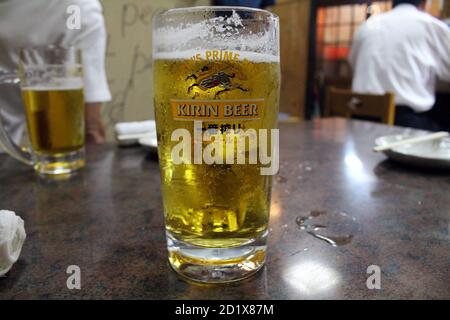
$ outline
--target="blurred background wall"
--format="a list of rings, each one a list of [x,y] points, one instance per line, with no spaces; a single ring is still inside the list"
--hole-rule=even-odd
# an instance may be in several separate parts
[[[106,104],[103,109],[103,117],[107,126],[108,140],[113,138],[113,127],[116,122],[154,119],[152,90],[151,49],[152,34],[151,25],[152,15],[159,10],[178,7],[208,5],[210,0],[101,0],[103,6],[108,37],[106,65],[108,80],[112,96],[112,101]]]

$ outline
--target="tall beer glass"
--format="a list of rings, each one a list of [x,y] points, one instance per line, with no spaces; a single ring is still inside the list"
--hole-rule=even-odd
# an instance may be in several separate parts
[[[253,158],[262,149],[271,149],[272,141],[262,139],[260,132],[275,129],[278,109],[280,78],[279,55],[279,26],[278,17],[267,11],[247,8],[229,7],[197,7],[164,11],[153,18],[154,102],[158,141],[158,149],[162,179],[162,189],[170,266],[182,276],[195,281],[211,283],[236,281],[252,275],[262,267],[265,260],[272,176],[260,172],[265,165]],[[216,144],[212,152],[212,143],[221,139],[223,144]],[[250,141],[250,136],[259,140],[257,144]],[[245,143],[237,143],[238,138],[243,138]]]
[[[84,145],[85,141],[84,126],[84,106],[81,55],[80,51],[72,47],[47,46],[47,47],[21,49],[19,59],[19,74],[3,72],[0,76],[0,82],[20,83],[28,131],[31,147],[29,151],[19,147],[12,140],[0,121],[0,146],[13,157],[27,164],[32,165],[39,174],[46,175],[54,175],[69,174],[83,167],[85,163],[84,156]]]

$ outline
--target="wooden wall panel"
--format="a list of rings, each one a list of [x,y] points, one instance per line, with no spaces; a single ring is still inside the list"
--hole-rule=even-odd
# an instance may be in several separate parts
[[[289,113],[293,116],[303,119],[305,112],[307,73],[310,14],[311,6],[311,0],[278,0],[276,5],[269,9],[280,17],[281,60],[282,79],[280,109],[281,112]]]
[[[442,18],[448,19],[449,17],[450,19],[450,0],[444,0],[444,3],[442,13],[441,12]]]
[[[442,4],[441,0],[428,0],[426,8],[427,12],[436,17],[440,17],[441,14]]]

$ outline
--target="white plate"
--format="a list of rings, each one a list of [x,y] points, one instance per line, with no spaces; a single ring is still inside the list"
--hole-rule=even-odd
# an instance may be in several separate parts
[[[432,168],[450,169],[450,139],[449,137],[441,139],[412,144],[403,145],[383,152],[391,159],[403,163],[418,166]],[[375,141],[375,145],[380,146],[394,142],[398,141],[418,135],[419,134],[399,134],[397,135],[391,135],[379,137]]]

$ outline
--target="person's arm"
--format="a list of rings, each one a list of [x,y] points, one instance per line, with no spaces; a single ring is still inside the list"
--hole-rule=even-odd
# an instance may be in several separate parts
[[[101,115],[101,110],[102,104],[101,102],[95,103],[89,103],[89,102],[85,104],[85,124],[86,142],[91,143],[100,144],[106,142],[106,135]]]
[[[81,30],[70,30],[68,36],[72,38],[71,42],[81,49],[82,53],[84,77],[85,117],[85,130],[87,143],[101,143],[105,142],[105,129],[102,122],[101,112],[102,104],[112,99],[109,90],[105,70],[106,33],[102,11],[102,8],[98,0],[71,0],[82,8],[82,26]]]
[[[441,80],[446,82],[450,82],[450,29],[444,24],[439,23],[436,34],[434,36],[434,46],[435,52],[438,58],[438,64],[436,69],[437,77]]]

